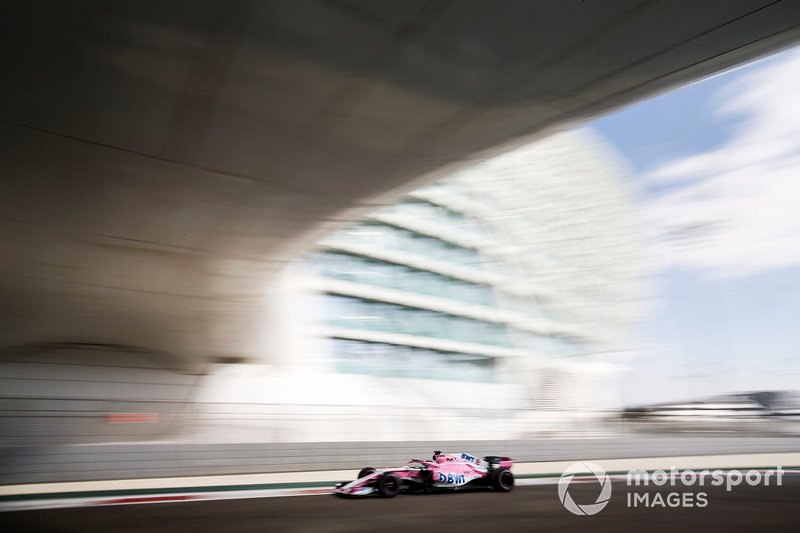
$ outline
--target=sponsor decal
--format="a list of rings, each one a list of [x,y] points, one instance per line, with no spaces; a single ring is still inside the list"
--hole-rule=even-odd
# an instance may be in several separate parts
[[[469,455],[465,453],[461,453],[461,458],[469,462],[480,464],[481,460],[473,456]]]
[[[450,484],[459,485],[465,483],[466,479],[464,474],[456,474],[450,473],[446,474],[439,471],[437,478],[438,483]]]

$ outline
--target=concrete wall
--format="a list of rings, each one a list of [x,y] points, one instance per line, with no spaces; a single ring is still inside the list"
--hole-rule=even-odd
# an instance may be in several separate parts
[[[363,442],[239,444],[195,444],[163,443],[68,446],[3,447],[0,462],[0,479],[3,484],[204,475],[338,469],[357,469],[364,466],[386,466],[399,464],[411,458],[427,458],[435,448],[450,451],[467,451],[479,456],[506,454],[518,461],[550,461],[738,453],[800,452],[800,437],[767,438],[632,436],[611,438],[550,439],[518,441]]]
[[[134,441],[160,438],[176,431],[176,422],[192,405],[196,388],[202,378],[180,367],[181,362],[163,354],[121,347],[75,345],[35,346],[0,352],[0,446],[19,446]],[[127,415],[145,416],[149,423],[119,423]]]

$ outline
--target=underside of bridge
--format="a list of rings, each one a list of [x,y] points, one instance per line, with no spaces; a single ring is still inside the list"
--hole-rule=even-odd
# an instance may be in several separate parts
[[[45,343],[108,345],[168,354],[189,362],[220,358],[269,359],[268,317],[271,279],[321,236],[421,182],[562,127],[792,44],[799,34],[800,3],[761,0],[675,1],[362,1],[354,0],[240,1],[42,1],[2,2],[0,62],[0,235],[3,245],[0,272],[0,348],[7,354]]]

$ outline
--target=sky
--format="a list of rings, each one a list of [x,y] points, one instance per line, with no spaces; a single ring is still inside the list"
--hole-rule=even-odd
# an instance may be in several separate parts
[[[800,390],[800,49],[792,49],[636,104],[594,121],[591,126],[605,136],[634,169],[633,183],[640,215],[647,223],[651,237],[646,254],[654,270],[653,289],[656,295],[638,333],[639,353],[624,378],[623,401],[628,405],[697,398],[726,392],[787,389]]]

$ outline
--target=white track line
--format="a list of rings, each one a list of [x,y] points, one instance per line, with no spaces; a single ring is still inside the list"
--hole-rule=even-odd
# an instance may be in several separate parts
[[[189,492],[139,496],[115,496],[61,499],[31,500],[8,502],[0,502],[0,511],[12,511],[80,507],[157,504],[162,503],[179,503],[236,499],[268,498],[324,495],[333,493],[333,487],[329,488],[310,488],[274,489],[229,491],[194,493]],[[560,476],[542,478],[523,478],[516,481],[517,486],[532,486],[555,485],[559,482]],[[597,483],[595,477],[573,477],[570,483]],[[626,475],[609,475],[612,482],[626,482]],[[785,474],[800,475],[800,470],[784,470]],[[764,473],[766,469],[754,469]]]
[[[355,478],[356,472],[347,470],[333,471],[255,474],[185,478],[170,478],[17,485],[0,486],[0,496],[30,496],[31,499],[0,502],[0,511],[105,505],[126,505],[254,498],[302,496],[332,493],[332,487],[273,488],[209,491],[192,491],[192,488],[292,483],[300,482],[329,483]],[[800,466],[800,453],[783,453],[779,454],[758,454],[647,458],[603,460],[590,460],[611,473],[636,469],[669,471],[673,466],[678,470],[695,469],[753,469],[763,471],[774,465]],[[513,471],[519,476],[533,475],[541,477],[517,479],[519,486],[556,484],[560,477],[560,473],[575,461],[516,463]],[[176,491],[159,494],[123,495],[108,494],[108,496],[44,498],[47,494],[91,491],[101,492],[146,490],[155,488],[168,490],[173,487]],[[612,481],[625,481],[625,475],[610,475]],[[575,478],[575,482],[595,482],[594,478]],[[799,474],[800,470],[785,470],[789,473]]]

